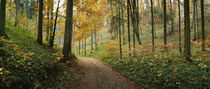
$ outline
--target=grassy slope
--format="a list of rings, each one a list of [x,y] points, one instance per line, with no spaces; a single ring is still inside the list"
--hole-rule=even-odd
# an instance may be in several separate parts
[[[150,31],[151,27],[142,26],[143,31],[144,30],[141,36],[143,44],[141,45],[137,45],[136,51],[136,55],[134,58],[133,56],[129,57],[128,54],[128,45],[123,45],[123,60],[119,59],[119,49],[112,46],[118,46],[117,41],[109,41],[104,39],[111,38],[108,36],[102,40],[103,44],[99,44],[99,48],[97,51],[93,51],[93,53],[88,53],[88,57],[95,57],[99,59],[109,66],[110,66],[114,69],[119,72],[123,75],[133,80],[137,83],[142,85],[147,88],[165,88],[163,89],[180,88],[189,89],[196,88],[200,88],[202,89],[209,88],[210,80],[210,76],[209,78],[210,72],[209,73],[210,65],[210,52],[209,45],[207,45],[207,52],[202,52],[200,48],[200,43],[196,43],[196,42],[192,44],[192,58],[194,62],[190,63],[186,62],[182,54],[179,53],[178,48],[178,37],[177,32],[167,38],[169,43],[168,46],[170,52],[164,53],[163,50],[163,35],[162,37],[163,30],[162,25],[155,25],[157,36],[155,40],[156,48],[156,52],[154,53],[151,52],[151,35]],[[208,35],[210,32],[210,30],[207,29],[210,28],[210,24],[207,18],[206,23],[206,34]],[[183,35],[184,35],[182,30],[182,44],[183,42]],[[170,30],[170,26],[168,23],[168,27]],[[127,37],[127,32],[124,36]],[[209,38],[206,42],[209,43]],[[192,32],[192,39],[193,37],[193,30]],[[182,29],[184,27],[182,23]],[[178,29],[176,26],[176,30]],[[97,43],[101,43],[100,41]]]
[[[25,29],[21,27],[16,28],[9,24],[8,23],[6,27],[9,38],[5,40],[1,38],[1,43],[3,43],[3,47],[0,47],[1,52],[0,57],[0,80],[2,83],[0,84],[0,88],[36,88],[40,87],[44,88],[51,87],[59,88],[63,88],[67,82],[72,79],[73,75],[74,75],[75,69],[66,65],[58,65],[58,61],[55,59],[59,59],[61,56],[59,52],[57,50],[48,48],[47,46],[42,46],[38,44],[37,44],[35,35],[34,35]]]

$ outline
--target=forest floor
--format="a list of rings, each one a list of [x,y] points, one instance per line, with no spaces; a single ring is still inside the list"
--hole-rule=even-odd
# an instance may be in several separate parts
[[[133,82],[131,80],[127,79],[126,78],[122,76],[118,73],[112,70],[112,69],[105,65],[101,62],[97,60],[92,58],[80,57],[78,59],[78,66],[79,68],[78,77],[75,81],[73,85],[69,86],[69,88],[78,89],[142,89],[144,88],[137,85]]]

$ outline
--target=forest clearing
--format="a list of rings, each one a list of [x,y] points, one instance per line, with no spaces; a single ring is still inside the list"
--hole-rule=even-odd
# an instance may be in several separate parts
[[[210,35],[210,0],[0,0],[0,89],[210,89]]]

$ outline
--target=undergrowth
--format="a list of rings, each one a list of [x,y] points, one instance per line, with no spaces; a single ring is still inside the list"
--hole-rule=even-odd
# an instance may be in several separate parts
[[[54,49],[52,49],[45,45],[41,45],[37,44],[35,35],[34,35],[27,30],[22,27],[18,26],[18,28],[8,24],[6,25],[7,33],[8,37],[9,35],[9,39],[5,39],[1,37],[0,40],[1,45],[0,48],[0,83],[0,88],[3,89],[27,89],[48,88],[57,88],[61,89],[73,78],[75,70],[74,68],[68,65],[59,65],[58,61],[61,57],[60,52]]]

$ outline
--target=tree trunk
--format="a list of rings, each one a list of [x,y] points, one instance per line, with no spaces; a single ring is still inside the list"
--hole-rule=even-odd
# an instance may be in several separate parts
[[[5,31],[5,27],[6,13],[6,0],[1,0],[0,11],[0,36],[4,36],[4,37],[8,38]]]
[[[202,51],[203,51],[207,50],[205,48],[205,27],[204,14],[204,0],[200,0],[201,6],[201,19],[202,33]]]
[[[93,36],[91,32],[91,53],[93,50]]]
[[[196,20],[197,26],[197,41],[199,42],[200,37],[199,30],[199,20],[198,9],[198,5],[197,7],[198,3],[196,1],[196,12],[197,22]]]
[[[180,0],[178,0],[178,4],[179,14],[179,50],[181,54],[182,52],[182,51],[181,44],[182,46],[181,39],[181,12],[180,8],[181,10],[180,5]]]
[[[66,20],[65,30],[64,39],[64,43],[63,50],[64,58],[68,58],[70,53],[71,55],[72,53],[72,48],[71,47],[72,43],[71,45],[72,37],[72,29],[73,21],[72,23],[73,18],[72,20],[73,16],[73,0],[68,0],[67,3],[67,8],[66,17],[67,15]]]
[[[80,39],[79,42],[79,53],[80,55],[81,44]]]
[[[127,13],[128,23],[127,27],[128,25],[128,38],[129,46],[128,44],[129,48],[129,56],[131,56],[131,44],[130,31],[130,12],[129,8],[130,2],[131,1],[127,0]]]
[[[191,42],[190,35],[190,11],[189,4],[189,0],[184,0],[184,22],[185,28],[184,26],[185,31],[183,32],[185,32],[184,36],[185,34],[184,38],[185,36],[184,42],[185,40],[184,44],[185,42],[184,47],[185,45],[184,49],[185,48],[184,50],[184,54],[186,58],[188,61],[193,61],[190,59],[191,55],[191,45],[190,40]]]
[[[118,6],[119,12],[118,11],[119,15],[119,40],[120,52],[120,59],[122,59],[122,50],[121,37],[121,22],[120,18],[121,20],[120,15],[121,14],[120,7],[121,7],[120,0],[118,0],[118,4],[119,2]]]
[[[19,22],[19,18],[20,6],[20,0],[16,0],[16,10],[15,23],[15,28],[17,26]]]
[[[94,28],[95,32],[95,50],[97,50],[97,37],[96,28],[96,24],[95,26],[95,30]]]
[[[138,20],[139,16],[138,15],[138,10],[137,12],[138,9],[136,3],[138,1],[134,0],[133,3],[133,12],[132,16],[133,24],[134,33],[137,37],[137,38],[139,45],[141,44],[141,40],[139,35],[139,31]]]
[[[163,6],[164,12],[164,48],[165,52],[167,49],[166,45],[167,47],[167,27],[166,20],[167,22],[166,17],[167,19],[166,14],[166,0],[163,0],[163,2],[164,8]]]
[[[29,5],[28,7],[29,3],[29,0],[26,0],[26,11],[27,21],[26,26],[27,24],[27,30],[29,30],[29,25],[28,21],[29,17]]]
[[[121,4],[122,15],[122,19],[123,27],[122,25],[123,31],[123,35],[122,33],[123,37],[123,45],[127,44],[125,42],[125,28],[124,15],[124,10],[122,5]],[[122,0],[121,1],[123,4]]]
[[[47,27],[46,36],[46,40],[49,41],[50,33],[49,34],[50,26],[50,9],[48,5],[47,10]]]
[[[170,13],[171,19],[170,17],[171,21],[171,33],[170,33],[171,35],[174,31],[174,24],[173,17],[174,19],[173,10],[173,5],[172,7],[173,3],[172,5],[172,0],[170,0]]]
[[[196,41],[197,40],[197,36],[196,25],[196,0],[193,0],[193,25],[194,33],[194,37],[193,41]]]
[[[56,11],[56,15],[54,23],[54,27],[52,39],[51,37],[50,41],[50,47],[53,47],[54,43],[55,35],[57,23],[58,16],[59,8],[60,0],[58,0],[58,3]]]
[[[84,42],[85,40],[84,44],[85,42],[85,56],[87,54],[86,51],[86,38],[85,38]],[[86,34],[85,33],[85,35],[86,35]]]
[[[43,40],[42,32],[42,28],[43,24],[42,26],[43,22],[43,0],[39,0],[39,15],[38,28],[38,36],[37,41],[41,46],[42,44],[42,38]]]
[[[53,23],[54,13],[53,15],[54,7],[54,0],[49,1],[51,2],[50,9],[50,13],[49,11],[50,15],[50,21],[51,19],[49,28],[50,34],[50,39],[49,43],[51,46],[51,42],[53,38]]]
[[[152,32],[152,50],[154,53],[155,48],[154,43],[154,22],[153,9],[153,0],[151,0],[151,16],[152,24],[151,22]]]

